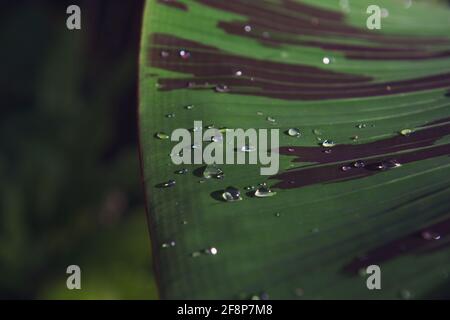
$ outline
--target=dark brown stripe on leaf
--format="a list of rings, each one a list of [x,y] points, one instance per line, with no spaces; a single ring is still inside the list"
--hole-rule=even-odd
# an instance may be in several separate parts
[[[450,73],[446,73],[413,79],[380,83],[374,83],[370,77],[343,73],[300,64],[294,64],[255,59],[239,55],[231,54],[210,46],[164,34],[154,34],[152,41],[152,46],[149,51],[151,66],[158,68],[192,75],[192,77],[164,78],[159,79],[159,91],[168,91],[178,89],[211,90],[218,85],[225,85],[230,89],[228,94],[241,94],[268,97],[289,100],[318,100],[363,97],[377,96],[411,92],[446,87],[450,86]],[[179,53],[183,48],[189,52],[189,58],[182,59]],[[241,72],[241,76],[236,75],[237,70]]]
[[[221,10],[230,12],[244,16],[247,21],[219,21],[218,26],[228,33],[239,36],[259,39],[264,45],[295,45],[317,47],[327,50],[339,52],[351,59],[396,60],[417,60],[443,58],[450,57],[449,47],[450,42],[449,38],[411,37],[400,35],[389,35],[367,30],[364,25],[360,28],[348,24],[343,14],[336,11],[324,9],[290,0],[282,0],[277,3],[265,1],[256,1],[250,2],[242,0],[221,1],[213,0],[196,0],[203,4]],[[349,37],[366,41],[368,45],[353,45],[336,43],[336,38],[345,39]],[[298,37],[305,36],[319,37],[327,40],[305,40]],[[393,50],[402,52],[402,54],[388,54]],[[251,30],[244,30],[247,25]]]
[[[435,122],[429,127],[423,128],[406,136],[400,135],[370,143],[350,145],[338,145],[332,148],[330,153],[325,153],[323,147],[280,147],[280,154],[284,155],[295,156],[294,162],[305,162],[318,163],[323,165],[290,170],[276,175],[270,179],[282,180],[272,187],[283,189],[293,189],[315,184],[330,183],[367,177],[383,171],[374,169],[374,165],[385,161],[394,159],[401,164],[405,164],[417,161],[424,160],[440,156],[450,155],[450,144],[434,145],[440,139],[450,134],[450,119],[443,119],[448,122]],[[368,157],[365,161],[365,167],[356,168],[346,171],[342,170],[342,166],[352,166],[354,161]],[[398,152],[401,154],[391,155]]]
[[[350,273],[356,273],[360,270],[374,264],[378,265],[403,255],[412,254],[424,254],[433,252],[448,247],[450,243],[449,234],[450,236],[450,219],[447,219],[395,240],[372,250],[363,255],[362,257],[356,258],[344,267],[344,271]]]

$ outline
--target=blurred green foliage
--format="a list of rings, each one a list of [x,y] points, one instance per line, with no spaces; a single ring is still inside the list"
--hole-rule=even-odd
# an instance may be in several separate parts
[[[70,32],[65,27],[67,1],[40,1],[16,1],[5,4],[1,14],[0,38],[2,45],[0,56],[2,62],[0,131],[0,298],[50,298],[55,299],[78,298],[82,299],[123,298],[153,299],[157,297],[151,266],[151,252],[141,188],[137,151],[136,104],[137,55],[142,1],[78,1],[83,13],[83,30]],[[66,267],[72,264],[80,265],[82,272],[82,290],[66,290]]]

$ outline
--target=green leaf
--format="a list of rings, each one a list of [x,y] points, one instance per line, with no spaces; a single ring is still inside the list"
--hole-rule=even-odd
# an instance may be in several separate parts
[[[388,0],[376,2],[383,9],[382,30],[369,30],[366,26],[368,1],[263,0],[257,1],[178,0],[166,1],[148,0],[145,7],[140,60],[140,131],[142,164],[149,210],[149,220],[162,298],[267,298],[274,299],[360,298],[379,299],[448,297],[450,264],[450,188],[450,98],[450,41],[449,37],[450,9],[440,4]],[[169,155],[177,142],[164,138],[178,128],[194,128],[194,120],[220,128],[280,129],[280,170],[275,176],[261,176],[260,165],[220,165],[224,179],[203,179],[201,175],[203,165],[174,165]],[[381,267],[381,290],[367,290],[365,268],[374,264]],[[255,186],[265,182],[277,195],[259,199],[245,186]],[[241,191],[242,201],[222,202],[221,194],[229,185]],[[284,133],[291,128],[300,130],[300,138]],[[335,147],[326,148],[320,145],[326,140],[335,142]],[[171,187],[160,187],[171,180],[177,182]],[[190,170],[185,174],[174,173],[183,168]],[[217,254],[207,253],[208,248],[216,248]]]

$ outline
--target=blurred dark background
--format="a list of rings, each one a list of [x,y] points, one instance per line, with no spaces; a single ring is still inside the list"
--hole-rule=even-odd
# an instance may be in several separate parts
[[[157,297],[152,273],[150,243],[147,229],[137,153],[137,61],[143,0],[94,0],[78,1],[38,0],[20,1],[2,1],[0,17],[1,104],[0,113],[0,298],[38,299],[95,298],[127,299],[131,298],[152,299]],[[71,4],[80,5],[82,12],[82,31],[71,31],[66,28],[66,8]],[[80,265],[82,290],[67,290],[66,285],[66,267],[71,264]]]

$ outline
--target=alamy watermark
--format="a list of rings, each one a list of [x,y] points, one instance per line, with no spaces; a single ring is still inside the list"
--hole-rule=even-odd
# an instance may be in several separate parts
[[[79,6],[75,5],[71,5],[67,7],[66,12],[69,16],[66,21],[66,23],[67,29],[72,30],[81,30],[81,10]]]
[[[81,268],[77,265],[71,265],[67,267],[66,272],[69,275],[66,281],[66,285],[69,290],[73,290],[75,289],[80,290],[81,288]]]
[[[171,158],[174,164],[178,165],[185,164],[204,164],[208,165],[219,164],[244,164],[261,165],[260,172],[261,175],[273,175],[279,172],[279,129],[226,129],[208,128],[203,133],[203,126],[202,121],[194,121],[194,128],[192,133],[188,130],[183,128],[175,129],[171,135],[171,141],[180,142],[174,146],[171,153]],[[209,142],[203,149],[203,142]]]
[[[380,290],[381,288],[381,270],[379,266],[377,265],[371,265],[366,268],[366,274],[371,275],[367,278],[366,283],[366,285],[367,289],[372,290]]]

